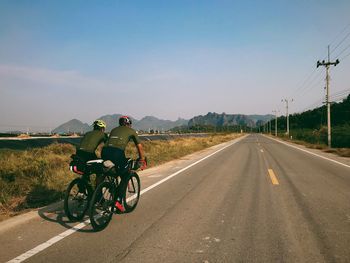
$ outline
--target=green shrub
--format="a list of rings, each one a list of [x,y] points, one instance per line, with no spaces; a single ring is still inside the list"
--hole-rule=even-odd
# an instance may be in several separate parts
[[[342,126],[334,127],[332,130],[332,147],[341,148],[350,148],[350,124],[346,124]]]

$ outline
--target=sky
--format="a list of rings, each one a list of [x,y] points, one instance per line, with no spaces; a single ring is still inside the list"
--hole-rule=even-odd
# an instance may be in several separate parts
[[[91,124],[96,118],[109,114],[126,114],[138,119],[150,115],[163,119],[190,118],[212,112],[234,114],[272,114],[272,110],[280,110],[279,114],[285,114],[285,104],[280,100],[288,98],[290,113],[303,111],[320,105],[324,101],[325,67],[316,68],[316,61],[327,58],[327,45],[331,45],[331,59],[340,58],[340,64],[331,68],[331,79],[330,90],[335,99],[341,99],[350,89],[350,1],[346,0],[273,0],[230,1],[226,0],[206,1],[179,0],[175,1],[78,1],[0,0],[0,130],[19,129],[25,128],[46,131],[74,118]]]

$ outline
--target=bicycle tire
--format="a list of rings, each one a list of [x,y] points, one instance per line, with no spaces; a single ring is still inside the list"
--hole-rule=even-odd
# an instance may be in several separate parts
[[[133,172],[128,175],[127,184],[126,183],[126,188],[123,192],[123,202],[125,210],[128,213],[133,211],[136,207],[138,203],[140,196],[140,190],[141,186],[140,185],[140,181],[139,177],[137,173]]]
[[[96,189],[92,197],[90,204],[90,208],[89,212],[90,222],[94,230],[98,231],[102,230],[107,227],[113,215],[114,210],[115,196],[115,188],[112,182],[101,182]]]
[[[84,216],[86,212],[89,207],[89,202],[91,198],[92,192],[91,186],[82,178],[74,178],[68,186],[66,192],[64,200],[64,210],[67,217],[72,221],[77,221],[81,220]]]

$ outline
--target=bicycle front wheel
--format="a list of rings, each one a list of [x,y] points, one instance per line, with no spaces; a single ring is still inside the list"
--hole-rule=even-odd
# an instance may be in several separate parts
[[[92,190],[90,186],[86,181],[81,178],[76,178],[71,182],[67,188],[64,200],[64,210],[66,215],[70,220],[75,221],[81,220],[84,216],[89,206],[89,201],[91,196]]]
[[[104,182],[99,184],[94,193],[90,204],[90,208],[89,215],[91,224],[94,230],[97,231],[103,230],[109,223],[112,217],[114,209],[115,189],[112,183],[108,182]]]
[[[136,207],[138,203],[140,195],[140,181],[139,177],[137,173],[131,173],[128,177],[128,181],[126,185],[126,188],[123,192],[123,196],[125,211],[128,212],[132,212]]]

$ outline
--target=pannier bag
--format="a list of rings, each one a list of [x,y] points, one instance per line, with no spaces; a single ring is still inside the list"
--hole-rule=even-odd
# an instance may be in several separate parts
[[[73,172],[81,175],[85,173],[86,168],[86,164],[84,160],[83,160],[78,156],[74,154],[71,156],[72,160],[70,163],[70,170]]]

